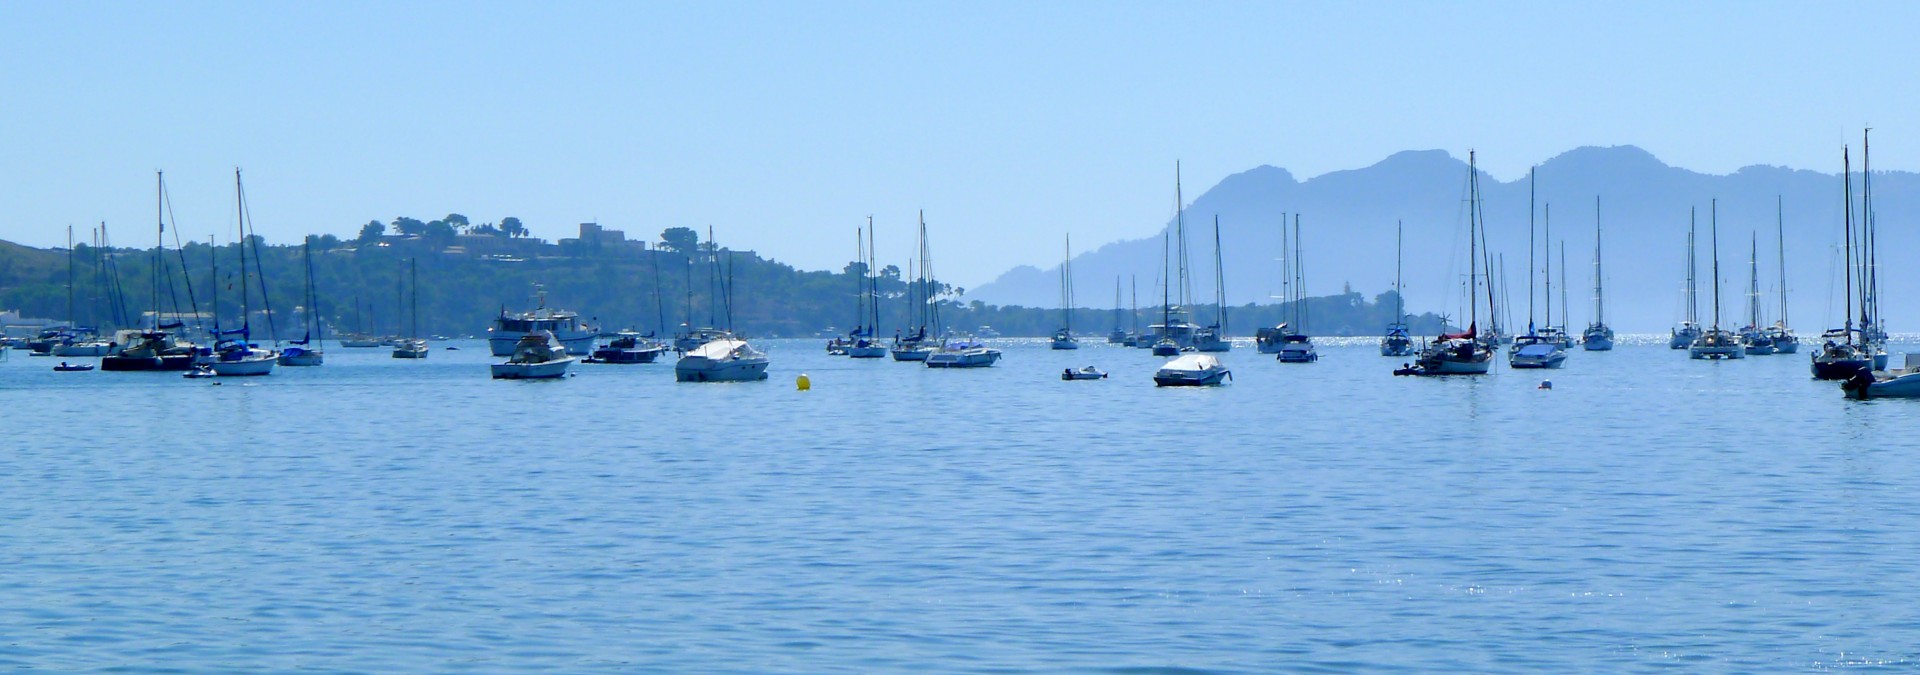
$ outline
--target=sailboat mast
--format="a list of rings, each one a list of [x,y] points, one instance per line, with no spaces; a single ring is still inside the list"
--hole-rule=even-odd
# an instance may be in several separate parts
[[[164,264],[164,232],[165,222],[164,211],[165,193],[163,172],[156,170],[156,220],[157,224],[156,247],[154,253],[154,262],[151,274],[153,280],[151,284],[151,305],[153,309],[153,330],[159,330],[162,323],[160,317],[160,304],[158,293],[160,286],[161,268]]]
[[[1710,216],[1712,239],[1713,264],[1712,268],[1713,278],[1714,316],[1713,327],[1714,331],[1719,331],[1719,321],[1721,317],[1720,300],[1720,280],[1717,249],[1717,199],[1713,199],[1710,206]]]
[[[1760,313],[1757,274],[1757,233],[1750,233],[1750,282],[1748,307],[1749,311],[1749,322],[1748,327],[1753,330],[1758,330],[1760,326]]]
[[[1601,258],[1601,222],[1600,197],[1596,194],[1596,242],[1594,264],[1594,298],[1595,302],[1594,319],[1594,324],[1604,324],[1604,312]]]
[[[852,333],[855,338],[862,336],[866,313],[866,276],[862,274],[856,278],[856,326]],[[865,262],[865,239],[863,230],[856,228],[857,264],[863,266]]]
[[[1872,201],[1869,136],[1871,128],[1863,130],[1863,192],[1860,217],[1862,227],[1860,236],[1862,249],[1861,262],[1861,327],[1863,331],[1877,330],[1877,272],[1875,244],[1876,238],[1875,215],[1872,208]]]
[[[879,274],[875,266],[877,262],[877,250],[875,244],[872,218],[870,214],[867,232],[867,259],[869,319],[869,338],[878,339],[878,318],[879,314],[878,301],[878,288]],[[729,265],[731,271],[732,257],[730,253],[729,258]]]
[[[1543,220],[1544,237],[1546,245],[1545,265],[1543,275],[1545,283],[1545,308],[1544,317],[1547,324],[1551,327],[1553,318],[1552,307],[1552,246],[1550,216],[1551,203],[1544,205]]]
[[[240,170],[236,168],[236,196],[238,228],[238,244],[240,260],[240,284],[242,292],[241,298],[242,338],[243,343],[251,340],[249,317],[250,312],[249,291],[249,281],[247,271],[247,262],[244,194],[241,184]]]
[[[1537,168],[1530,168],[1529,173],[1529,243],[1528,280],[1527,288],[1528,298],[1529,335],[1536,333],[1534,298],[1534,290],[1531,279],[1531,273],[1537,268],[1534,255],[1538,245],[1534,238],[1536,231],[1534,217],[1537,210],[1535,204],[1536,172]]]
[[[1854,261],[1853,256],[1854,238],[1852,226],[1853,218],[1850,161],[1848,151],[1843,145],[1843,223],[1844,241],[1845,293],[1844,328],[1848,345],[1853,344],[1853,318],[1852,314],[1854,300],[1853,289]]]
[[[1293,253],[1294,259],[1293,268],[1295,276],[1295,292],[1297,296],[1296,311],[1299,324],[1297,333],[1303,335],[1307,334],[1306,325],[1309,317],[1305,303],[1306,296],[1304,284],[1304,271],[1300,231],[1300,213],[1294,213],[1294,240]]]
[[[1217,313],[1216,324],[1223,337],[1226,330],[1226,317],[1224,287],[1224,272],[1222,260],[1219,220],[1216,213],[1214,220],[1215,248],[1215,265],[1216,305]]]
[[[1688,323],[1698,325],[1696,268],[1697,262],[1695,252],[1696,222],[1697,207],[1690,207],[1689,222],[1689,230],[1687,240],[1687,281],[1686,296],[1688,305],[1687,316]]]
[[[1469,271],[1470,324],[1469,329],[1470,337],[1477,338],[1477,302],[1479,289],[1477,268],[1480,264],[1478,246],[1478,224],[1477,161],[1475,152],[1470,150],[1469,201],[1469,240],[1470,244]]]
[[[1397,322],[1405,323],[1402,277],[1403,222],[1396,221],[1396,281],[1394,286],[1396,295],[1396,309],[1395,316]]]
[[[67,241],[68,245],[67,258],[67,306],[66,317],[70,328],[78,327],[74,315],[74,279],[75,275],[74,258],[73,228],[70,224],[67,228]]]
[[[1789,325],[1788,312],[1784,248],[1783,201],[1783,197],[1777,195],[1777,232],[1779,244],[1779,262],[1780,284],[1778,291],[1780,302],[1780,312],[1778,321],[1783,328]]]
[[[1561,295],[1562,303],[1561,322],[1560,326],[1563,339],[1570,326],[1569,316],[1568,287],[1566,280],[1566,260],[1565,240],[1561,240],[1560,245],[1560,259],[1562,263],[1561,272],[1562,290]]]

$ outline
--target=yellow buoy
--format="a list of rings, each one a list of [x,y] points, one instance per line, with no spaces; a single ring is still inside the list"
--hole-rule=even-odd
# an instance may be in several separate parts
[[[796,386],[799,391],[806,391],[810,390],[811,384],[810,378],[804,372],[796,378]]]

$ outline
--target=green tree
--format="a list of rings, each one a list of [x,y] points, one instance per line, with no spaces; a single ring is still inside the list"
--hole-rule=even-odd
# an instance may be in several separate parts
[[[464,232],[469,229],[471,225],[469,220],[466,216],[456,213],[450,213],[442,220],[458,232]]]
[[[698,247],[699,234],[690,228],[682,227],[673,227],[661,232],[661,248],[685,254],[695,251]]]
[[[457,233],[453,226],[445,221],[437,220],[428,224],[422,236],[437,248],[443,248],[452,244]]]
[[[376,220],[372,220],[362,227],[358,236],[356,242],[362,244],[368,244],[373,243],[386,233],[386,225]]]
[[[403,216],[395,218],[392,224],[393,228],[402,235],[409,236],[417,236],[425,233],[426,229],[426,223],[413,218]]]
[[[527,235],[527,231],[520,219],[511,215],[502,219],[499,226],[501,231],[508,237],[519,237]]]

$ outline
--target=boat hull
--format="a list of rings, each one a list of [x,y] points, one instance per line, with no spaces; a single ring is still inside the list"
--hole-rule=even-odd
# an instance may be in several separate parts
[[[552,379],[564,377],[569,367],[577,359],[570,357],[553,361],[527,364],[513,363],[490,364],[492,379]]]
[[[101,358],[100,369],[104,371],[129,372],[152,371],[184,371],[193,368],[193,356],[189,354],[174,354],[159,356],[143,356],[111,355]]]
[[[660,354],[664,352],[665,348],[653,348],[649,349],[597,349],[586,362],[598,364],[648,364],[656,362]]]
[[[251,356],[229,361],[216,361],[205,364],[216,374],[222,377],[259,376],[270,375],[277,360],[277,355],[268,354],[261,356]]]
[[[1055,339],[1050,342],[1050,348],[1054,350],[1076,350],[1080,348],[1078,342],[1070,339],[1066,340]]]
[[[110,354],[114,348],[113,344],[105,342],[79,342],[54,347],[51,352],[53,356],[66,357],[101,357]]]
[[[1318,360],[1317,351],[1310,345],[1303,348],[1289,348],[1281,350],[1275,359],[1281,363],[1312,363]]]
[[[324,365],[324,352],[293,347],[281,353],[279,360],[279,365],[291,367],[310,367]]]
[[[675,367],[676,380],[680,382],[711,382],[756,381],[767,379],[766,371],[770,362],[763,359],[755,360],[721,360],[717,361],[698,356],[690,356],[681,358]]]
[[[898,348],[891,350],[891,355],[894,361],[919,362],[926,361],[934,350],[927,348]]]
[[[886,347],[880,346],[854,346],[846,348],[845,353],[849,358],[864,359],[872,359],[883,358],[887,356],[889,351]]]
[[[598,331],[574,331],[569,334],[563,333],[555,336],[569,354],[585,356],[592,353],[597,339],[599,335]],[[500,330],[489,335],[488,343],[492,355],[498,357],[510,356],[514,353],[515,347],[521,337],[525,336],[527,332],[520,332]]]
[[[999,350],[981,348],[958,351],[947,351],[937,352],[929,356],[925,361],[925,365],[930,368],[979,368],[990,367],[998,361],[1002,354]]]

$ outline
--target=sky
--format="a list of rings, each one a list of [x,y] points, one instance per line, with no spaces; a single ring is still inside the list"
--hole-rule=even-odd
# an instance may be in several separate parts
[[[165,170],[178,225],[186,237],[234,236],[233,169],[242,169],[256,229],[271,243],[292,243],[308,232],[352,238],[366,221],[463,213],[478,224],[516,215],[538,236],[557,240],[589,221],[650,239],[669,226],[714,227],[721,242],[807,269],[838,269],[854,256],[853,231],[873,215],[881,259],[905,266],[917,212],[925,211],[938,274],[960,287],[984,283],[1016,264],[1055,265],[1063,233],[1081,247],[1154,234],[1172,213],[1174,162],[1180,161],[1188,201],[1224,177],[1265,164],[1302,178],[1370,165],[1401,149],[1478,150],[1481,166],[1505,181],[1574,146],[1636,144],[1672,165],[1718,174],[1759,163],[1834,172],[1834,151],[1874,125],[1875,168],[1920,170],[1920,128],[1902,126],[1920,107],[1911,67],[1920,61],[1920,3],[937,2],[707,3],[627,2],[21,2],[0,3],[0,239],[44,247],[64,245],[66,227],[110,223],[115,243],[147,245],[154,233],[154,171]]]

